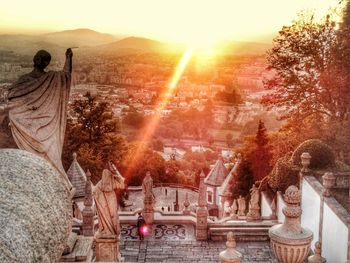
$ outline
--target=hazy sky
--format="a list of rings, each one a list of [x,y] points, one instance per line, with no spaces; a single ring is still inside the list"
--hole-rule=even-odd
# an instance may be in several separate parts
[[[231,38],[238,39],[257,39],[261,36],[276,34],[282,26],[290,24],[298,12],[304,9],[311,9],[316,11],[318,15],[323,15],[331,6],[335,7],[339,0],[122,0],[58,0],[54,1],[46,0],[1,0],[0,17],[0,33],[32,33],[36,34],[69,29],[88,28],[106,33],[128,35],[136,35],[164,40],[190,43],[201,42],[210,42],[218,40]]]

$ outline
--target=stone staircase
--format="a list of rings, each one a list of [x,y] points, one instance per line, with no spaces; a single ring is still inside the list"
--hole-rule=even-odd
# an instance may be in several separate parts
[[[93,237],[88,237],[80,235],[75,234],[77,233],[72,232],[69,237],[68,241],[62,256],[61,255],[60,263],[63,262],[91,262],[93,257],[93,248],[92,250],[93,242]]]
[[[272,221],[251,222],[241,221],[234,221],[224,224],[211,224],[208,231],[209,233],[209,238],[214,241],[222,241],[226,240],[227,233],[231,231],[233,232],[237,241],[269,241],[269,237],[268,232],[270,228],[278,222]]]

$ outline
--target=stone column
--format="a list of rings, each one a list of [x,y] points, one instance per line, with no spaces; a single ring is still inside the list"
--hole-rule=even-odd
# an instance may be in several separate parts
[[[296,186],[290,186],[286,191],[284,197],[287,206],[282,210],[285,216],[285,220],[283,224],[276,225],[270,228],[269,234],[273,251],[276,256],[281,263],[301,263],[305,259],[309,252],[311,243],[313,236],[312,232],[309,230],[301,227],[300,222],[300,218],[302,211],[300,205],[301,197],[301,193]]]
[[[219,256],[220,262],[221,263],[241,263],[241,259],[242,255],[235,249],[236,247],[236,243],[235,241],[233,232],[229,232],[227,235],[226,250],[222,251]]]
[[[198,205],[196,213],[197,214],[196,231],[196,239],[198,240],[202,240],[204,241],[208,239],[208,231],[207,229],[208,225],[207,220],[208,214],[207,207],[206,186],[204,183],[205,175],[203,171],[202,171],[200,175],[200,183],[199,190]]]
[[[86,236],[93,236],[94,234],[94,212],[92,206],[93,208],[93,200],[91,182],[91,174],[89,170],[88,170],[86,174],[87,179],[86,182],[85,187],[85,191],[84,208],[82,212],[83,222],[82,231],[83,229],[83,235]]]
[[[321,244],[320,242],[316,242],[315,247],[314,255],[313,255],[309,257],[308,258],[308,263],[326,263],[326,259],[321,256]]]

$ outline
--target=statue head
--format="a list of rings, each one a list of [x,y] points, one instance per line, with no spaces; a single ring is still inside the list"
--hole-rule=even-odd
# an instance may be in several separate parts
[[[44,70],[49,64],[51,60],[51,56],[50,53],[44,50],[39,50],[35,55],[33,59],[34,65],[34,67],[41,69],[39,70]]]

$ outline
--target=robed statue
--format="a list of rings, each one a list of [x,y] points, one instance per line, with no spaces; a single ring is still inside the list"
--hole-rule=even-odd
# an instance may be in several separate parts
[[[34,68],[31,72],[20,77],[18,81],[11,86],[8,93],[8,111],[9,123],[14,140],[19,148],[33,153],[45,158],[58,170],[67,183],[67,186],[72,187],[63,168],[61,158],[66,126],[67,110],[71,81],[72,63],[72,58],[73,54],[71,49],[67,49],[65,64],[62,71],[45,71],[51,60],[51,56],[46,50],[39,50],[33,58]]]
[[[120,232],[120,228],[118,212],[118,202],[117,197],[116,190],[125,188],[124,179],[117,170],[112,168],[112,173],[109,169],[104,169],[102,173],[102,177],[100,181],[96,184],[93,190],[93,194],[97,210],[99,223],[99,230],[98,235],[101,237],[110,237],[119,236]]]
[[[153,180],[149,171],[147,171],[145,178],[143,180],[142,184],[142,188],[145,198],[145,200],[148,199],[153,201],[154,200],[153,185]]]

